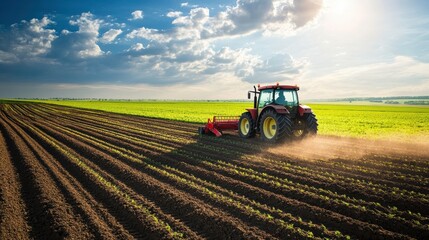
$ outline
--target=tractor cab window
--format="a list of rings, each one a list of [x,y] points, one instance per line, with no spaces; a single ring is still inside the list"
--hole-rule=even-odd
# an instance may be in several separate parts
[[[280,105],[293,107],[298,105],[298,99],[296,90],[282,89],[278,90],[276,90],[275,93],[274,100],[275,98],[275,103]]]
[[[273,102],[273,89],[269,89],[265,90],[262,90],[260,93],[258,108],[262,108],[269,104]]]

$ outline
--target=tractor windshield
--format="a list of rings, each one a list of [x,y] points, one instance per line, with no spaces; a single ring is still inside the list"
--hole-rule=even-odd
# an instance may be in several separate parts
[[[286,89],[277,89],[279,90],[275,90],[274,97],[275,103],[281,105],[288,107],[293,107],[298,105],[298,99],[297,92],[296,90]]]
[[[273,89],[268,89],[260,92],[259,102],[258,107],[261,108],[265,107],[265,106],[270,104],[273,103]]]

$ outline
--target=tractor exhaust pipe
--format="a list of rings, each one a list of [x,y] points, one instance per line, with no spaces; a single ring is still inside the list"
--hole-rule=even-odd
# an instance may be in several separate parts
[[[254,93],[255,91],[254,98],[254,108],[258,107],[256,106],[257,104],[257,98],[256,94],[257,96],[256,91],[256,86],[252,86],[254,87]]]
[[[248,99],[251,99],[251,93],[254,93],[254,108],[256,108],[257,102],[257,93],[258,93],[256,89],[256,86],[252,86],[254,87],[254,91],[248,91]]]

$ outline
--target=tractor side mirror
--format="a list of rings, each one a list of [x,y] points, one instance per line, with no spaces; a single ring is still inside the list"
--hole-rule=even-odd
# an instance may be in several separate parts
[[[251,94],[252,93],[248,92],[248,99],[251,99]]]

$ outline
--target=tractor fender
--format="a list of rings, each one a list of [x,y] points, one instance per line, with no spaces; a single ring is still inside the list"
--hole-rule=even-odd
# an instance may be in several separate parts
[[[248,108],[250,109],[246,109],[251,115],[252,118],[255,123],[256,123],[258,115],[257,110],[256,108]]]
[[[309,106],[305,105],[299,105],[298,108],[298,112],[301,117],[305,114],[310,113],[312,113],[312,109]]]
[[[290,113],[286,107],[279,105],[266,105],[261,111],[258,117],[257,122],[257,127],[259,127],[259,123],[261,119],[261,117],[267,110],[272,109],[278,113],[281,114],[288,114]]]
[[[260,115],[268,109],[272,109],[278,113],[281,114],[289,114],[289,113],[288,109],[284,106],[278,105],[269,105],[265,107],[262,110]]]

